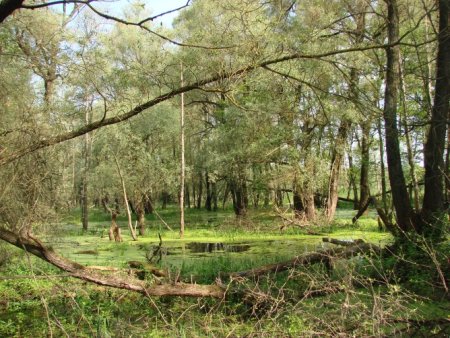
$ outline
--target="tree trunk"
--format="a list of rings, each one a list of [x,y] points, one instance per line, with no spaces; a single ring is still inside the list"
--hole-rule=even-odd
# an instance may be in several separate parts
[[[122,242],[123,240],[121,236],[121,231],[116,222],[117,214],[115,211],[112,211],[111,214],[111,224],[109,232],[109,239],[112,240],[114,239],[115,242]]]
[[[349,172],[350,170],[349,177],[349,187],[348,198],[350,195],[351,190],[353,193],[353,208],[354,210],[358,210],[359,203],[358,196],[358,189],[357,187],[355,175],[353,163],[353,158],[350,152],[349,152],[348,156],[349,166]]]
[[[298,188],[296,183],[294,181],[293,197],[293,201],[294,217],[299,219],[303,219],[305,216],[305,208],[302,201],[301,194]]]
[[[425,176],[425,188],[422,212],[422,216],[424,220],[423,227],[430,231],[434,228],[439,234],[444,229],[440,226],[433,227],[436,225],[435,217],[441,217],[444,210],[444,198],[443,175],[445,170],[443,157],[445,148],[445,140],[447,124],[447,119],[449,112],[450,86],[450,35],[448,23],[450,8],[449,0],[439,0],[439,27],[438,50],[436,69],[436,75],[435,94],[430,126],[424,150]]]
[[[202,196],[203,192],[203,176],[201,172],[199,172],[199,176],[198,181],[199,184],[198,187],[197,202],[196,207],[197,209],[201,209]]]
[[[167,207],[168,202],[169,198],[169,194],[165,191],[163,191],[162,194],[162,209],[166,209]]]
[[[210,184],[208,172],[206,172],[205,177],[206,190],[205,209],[208,211],[212,211],[212,197],[211,184]]]
[[[275,203],[277,207],[282,207],[283,205],[283,196],[282,191],[278,186],[275,192]]]
[[[450,203],[450,128],[447,128],[447,147],[445,161],[445,204],[447,208],[449,207]],[[448,119],[450,120],[450,109]]]
[[[217,211],[218,209],[218,203],[217,188],[217,184],[218,183],[214,182],[212,184],[212,197],[213,211]]]
[[[185,190],[186,204],[187,208],[191,209],[191,202],[189,186],[187,183],[185,186]]]
[[[126,211],[128,222],[128,227],[132,238],[135,242],[137,239],[137,237],[132,224],[131,212],[130,211],[126,189],[124,178],[122,174],[118,160],[116,156],[114,154],[114,157],[119,176],[121,181],[123,193],[123,195]]]
[[[386,172],[384,158],[384,147],[382,131],[381,118],[380,120],[379,118],[377,127],[378,131],[379,139],[380,164],[381,176],[381,194],[384,211],[386,213],[388,213],[387,192],[386,176]]]
[[[415,166],[414,157],[408,123],[407,118],[406,90],[403,72],[403,65],[400,56],[400,66],[399,70],[400,78],[400,87],[401,97],[402,111],[401,118],[402,122],[405,132],[405,137],[407,149],[407,155],[409,166],[412,186],[411,187],[413,194],[414,207],[416,212],[420,212],[419,197],[419,187],[415,172]]]
[[[2,0],[0,3],[0,23],[1,23],[10,15],[17,9],[19,9],[24,1],[25,0]]]
[[[314,199],[314,193],[312,192],[306,192],[308,193],[304,193],[304,201],[306,217],[308,221],[314,221],[316,217],[316,213]]]
[[[154,210],[152,199],[149,193],[148,193],[143,197],[144,201],[144,208],[145,214],[152,214]]]
[[[88,229],[89,215],[88,196],[89,172],[90,160],[91,148],[90,133],[86,133],[84,136],[83,153],[83,163],[82,178],[81,201],[82,221],[82,225],[83,231],[87,231]],[[85,114],[85,122],[87,126],[91,121],[91,115],[89,109],[86,109]]]
[[[233,208],[236,216],[241,217],[241,216],[245,216],[246,212],[246,208],[245,199],[244,195],[245,193],[243,185],[240,181],[241,180],[233,180],[230,184],[230,191],[232,196],[233,204]]]
[[[362,131],[361,152],[361,158],[360,181],[360,188],[359,209],[363,208],[367,203],[370,198],[369,176],[370,154],[370,122],[366,122],[361,124]]]
[[[339,178],[342,161],[344,157],[348,131],[350,127],[350,122],[345,119],[341,121],[339,128],[337,136],[335,146],[333,150],[330,173],[328,194],[326,210],[327,218],[329,221],[333,220],[337,205],[338,198]]]
[[[184,112],[184,93],[181,93],[181,101],[180,124],[180,133],[181,155],[181,160],[180,183],[180,198],[179,202],[180,206],[180,238],[184,238],[185,224],[184,213],[184,209],[185,177],[185,139],[184,130],[185,126],[184,117],[185,119]],[[184,85],[183,74],[183,66],[181,62],[181,70],[180,74],[181,82],[181,87],[185,86]]]
[[[137,218],[138,227],[140,236],[144,236],[145,234],[145,211],[144,204],[146,196],[142,195],[138,197],[136,204],[135,210]]]
[[[222,205],[222,209],[224,209],[230,193],[230,185],[228,182],[225,187],[225,190],[223,196]]]
[[[387,63],[385,87],[385,95],[383,115],[385,124],[386,146],[386,152],[387,156],[389,177],[398,226],[401,231],[409,231],[414,225],[413,214],[408,195],[402,166],[397,123],[397,100],[399,81],[399,46],[395,45],[386,48]],[[388,14],[388,20],[387,24],[388,34],[388,43],[393,44],[397,42],[399,38],[399,21],[397,0],[387,0]]]

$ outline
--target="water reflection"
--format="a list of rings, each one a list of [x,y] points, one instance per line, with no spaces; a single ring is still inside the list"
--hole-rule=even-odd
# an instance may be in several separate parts
[[[185,246],[193,253],[209,253],[221,251],[228,252],[242,252],[246,251],[250,249],[250,244],[235,244],[213,243],[191,242]]]

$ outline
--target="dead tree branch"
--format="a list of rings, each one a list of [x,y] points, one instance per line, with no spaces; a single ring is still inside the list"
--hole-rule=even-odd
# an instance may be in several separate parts
[[[144,281],[138,280],[129,276],[111,275],[106,275],[72,261],[60,256],[51,249],[46,247],[41,243],[34,240],[27,235],[19,235],[1,227],[0,230],[0,239],[5,241],[38,257],[42,259],[64,271],[68,272],[70,276],[99,285],[128,290],[140,293],[149,296],[179,296],[223,298],[225,294],[224,289],[217,285],[203,285],[182,283],[162,284],[149,284]]]

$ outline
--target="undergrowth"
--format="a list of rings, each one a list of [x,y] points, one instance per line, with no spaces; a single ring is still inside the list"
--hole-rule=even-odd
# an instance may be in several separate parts
[[[267,214],[261,213],[246,223],[244,230],[235,226],[230,219],[220,216],[208,224],[192,225],[183,244],[193,240],[208,242],[242,243],[242,239],[263,243],[262,248],[248,250],[253,254],[226,253],[218,255],[199,255],[193,259],[171,260],[169,252],[159,266],[169,269],[172,279],[179,277],[185,281],[203,284],[218,283],[225,286],[228,294],[224,300],[171,297],[149,298],[132,292],[101,287],[71,278],[44,262],[10,246],[0,245],[0,337],[8,337],[173,337],[396,337],[448,336],[450,332],[449,324],[450,304],[448,299],[449,251],[448,241],[433,246],[425,241],[419,245],[407,246],[390,256],[358,256],[348,260],[334,260],[332,271],[320,264],[260,276],[256,278],[229,277],[229,273],[248,269],[289,259],[297,253],[270,249],[266,244],[275,238],[303,240],[309,238],[319,241],[321,236],[309,236],[301,229],[289,229],[281,234],[273,221],[269,222]],[[57,250],[71,245],[80,252],[89,249],[97,255],[72,254],[80,259],[87,256],[86,263],[93,264],[106,253],[114,259],[107,264],[123,267],[133,251],[145,249],[151,249],[157,242],[152,233],[134,243],[127,241],[118,244],[100,241],[101,232],[79,234],[70,226],[60,228],[64,236],[51,236],[47,239],[59,239],[54,245]],[[364,217],[354,225],[342,220],[318,229],[326,235],[347,239],[363,237],[376,243],[389,244],[389,236],[379,232],[376,221]],[[175,242],[169,231],[159,229],[168,248]],[[180,251],[175,257],[187,256],[185,251]],[[204,213],[197,212],[198,220],[204,218]],[[100,230],[102,221],[97,218]]]

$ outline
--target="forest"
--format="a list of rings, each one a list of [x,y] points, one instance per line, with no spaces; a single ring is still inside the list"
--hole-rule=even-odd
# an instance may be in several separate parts
[[[450,337],[450,128],[450,0],[182,0],[176,1],[116,0],[0,0],[0,337]]]

